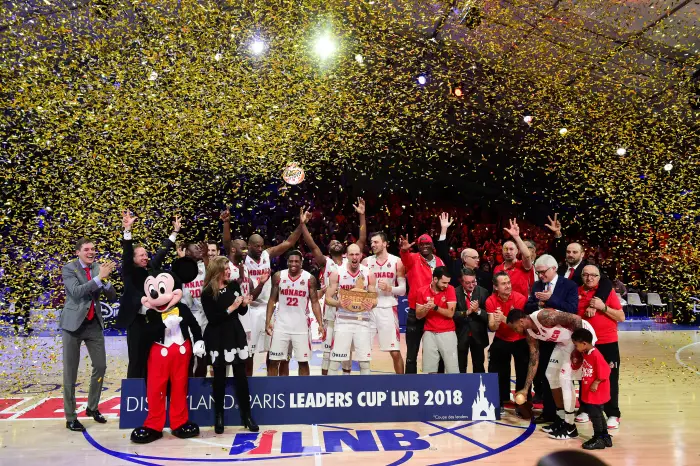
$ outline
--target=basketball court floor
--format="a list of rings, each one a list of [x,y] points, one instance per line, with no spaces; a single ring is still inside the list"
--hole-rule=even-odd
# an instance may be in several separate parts
[[[126,374],[126,346],[124,337],[107,337],[108,370],[100,409],[109,422],[101,425],[84,416],[89,378],[89,360],[84,348],[77,390],[80,419],[88,429],[84,434],[68,431],[63,417],[60,337],[23,338],[1,337],[0,348],[3,352],[0,385],[0,464],[16,466],[41,465],[159,465],[248,463],[278,465],[406,465],[499,464],[534,466],[543,455],[562,449],[580,449],[582,442],[592,435],[592,426],[579,424],[580,439],[560,441],[550,439],[536,427],[515,417],[510,409],[501,421],[262,426],[253,448],[243,452],[232,446],[236,434],[248,432],[241,427],[227,427],[224,435],[215,435],[212,426],[203,426],[200,438],[182,440],[166,434],[163,439],[150,445],[138,446],[129,442],[130,430],[119,430],[118,423],[120,379]],[[700,333],[691,329],[665,331],[620,331],[620,343],[622,356],[620,398],[622,414],[620,430],[612,431],[614,448],[593,452],[609,465],[700,466]],[[384,451],[377,432],[386,429],[412,431],[425,441],[423,449],[410,451]],[[324,432],[345,431],[360,439],[354,452],[350,448],[329,452],[324,447]],[[281,454],[281,437],[284,432],[299,432],[309,452],[302,454]],[[373,373],[384,374],[393,371],[390,356],[375,350],[372,362]],[[321,352],[316,350],[312,366],[312,375],[320,374]],[[265,376],[264,360],[256,360],[256,376]]]

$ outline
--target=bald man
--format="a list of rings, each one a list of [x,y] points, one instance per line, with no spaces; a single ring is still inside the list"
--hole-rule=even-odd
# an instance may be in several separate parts
[[[462,249],[459,260],[452,259],[450,252],[446,234],[448,228],[452,225],[453,221],[446,212],[440,215],[441,232],[438,240],[435,244],[436,255],[442,259],[451,274],[451,285],[456,288],[462,285],[460,279],[462,269],[466,268],[474,271],[476,275],[477,285],[487,290],[491,291],[493,287],[491,275],[485,272],[479,268],[480,257],[478,252],[474,249],[470,248]]]
[[[271,284],[269,280],[271,272],[271,260],[283,254],[297,243],[301,236],[303,224],[309,220],[311,216],[302,209],[300,213],[299,224],[287,239],[278,245],[264,249],[264,239],[258,234],[251,235],[247,244],[247,250],[242,258],[244,266],[243,270],[249,275],[251,291],[254,301],[249,304],[248,311],[250,321],[246,324],[250,329],[250,361],[246,361],[248,374],[252,377],[253,359],[255,353],[266,353],[269,349],[270,340],[267,336],[265,323],[267,306],[271,290]],[[224,224],[224,243],[229,249],[229,255],[234,248],[231,241],[230,220],[230,214],[227,210],[222,213],[221,219]],[[286,375],[288,371],[288,362],[280,363],[279,371],[281,375]],[[239,248],[243,253],[243,247],[241,243],[237,243]]]
[[[340,265],[331,273],[326,293],[326,303],[336,308],[336,316],[333,341],[331,348],[329,374],[334,375],[338,374],[342,362],[350,359],[350,351],[353,344],[355,349],[355,358],[359,362],[361,375],[370,375],[370,368],[372,337],[370,329],[370,313],[373,307],[371,303],[363,312],[351,312],[341,303],[338,291],[342,289],[355,289],[358,278],[362,276],[364,289],[371,292],[375,292],[376,277],[367,266],[361,264],[362,256],[360,248],[354,243],[347,247],[347,262]]]

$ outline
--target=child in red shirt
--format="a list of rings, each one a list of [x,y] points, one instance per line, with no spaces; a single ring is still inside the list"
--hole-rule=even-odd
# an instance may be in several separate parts
[[[592,345],[593,337],[590,331],[584,328],[579,328],[574,331],[571,337],[577,351],[583,355],[581,390],[581,396],[594,428],[594,436],[581,446],[586,450],[603,449],[613,446],[611,437],[608,433],[607,426],[604,416],[604,404],[610,400],[610,383],[609,379],[611,370],[603,355]]]

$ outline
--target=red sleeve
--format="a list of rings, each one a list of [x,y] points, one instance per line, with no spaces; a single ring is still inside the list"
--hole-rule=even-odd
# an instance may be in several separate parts
[[[504,271],[504,267],[503,264],[499,264],[494,268],[493,273],[494,275],[500,272]]]
[[[486,305],[485,303],[487,313],[495,313],[496,309],[496,307],[494,303],[495,301],[491,298],[493,297],[489,297],[486,301]]]
[[[417,290],[415,294],[415,300],[416,304],[424,304],[426,303],[425,296],[424,298],[425,293],[421,292],[426,288],[421,288]]]
[[[597,349],[596,352],[596,362],[595,375],[595,379],[604,380],[610,379],[611,370],[607,362],[602,355]]]
[[[448,285],[448,287],[446,291],[446,300],[448,303],[451,302],[456,302],[456,295],[454,287],[450,285]]]
[[[413,254],[408,251],[400,250],[400,257],[405,268],[407,273],[414,265],[414,259]]]
[[[613,289],[609,294],[609,295],[605,303],[608,307],[618,310],[622,310],[622,306],[617,295]]]

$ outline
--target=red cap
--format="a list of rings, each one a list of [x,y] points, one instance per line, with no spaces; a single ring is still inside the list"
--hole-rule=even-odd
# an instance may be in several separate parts
[[[426,234],[424,234],[420,236],[417,241],[418,244],[424,243],[428,243],[432,244],[434,242],[433,241],[430,235]]]

